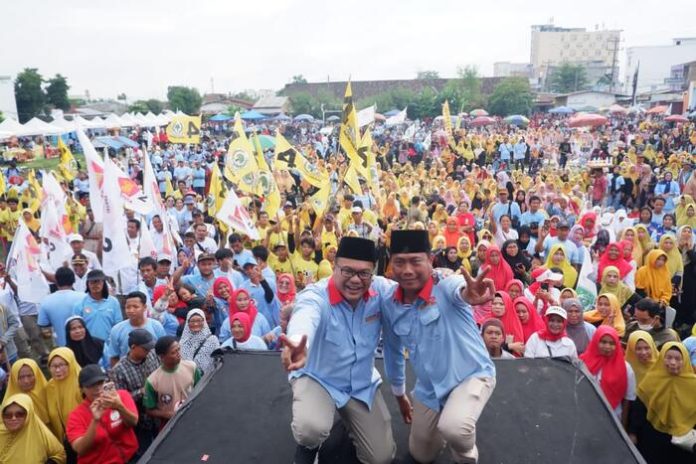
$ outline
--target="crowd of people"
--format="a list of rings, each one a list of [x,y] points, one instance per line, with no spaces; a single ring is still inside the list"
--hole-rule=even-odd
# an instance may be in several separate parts
[[[247,129],[271,136],[278,128],[332,184],[328,207],[319,211],[310,199],[317,189],[293,168],[273,172],[282,199],[279,211],[268,211],[265,197],[237,191],[258,233],[258,239],[239,233],[209,214],[211,173],[216,164],[224,169],[231,127],[207,125],[199,146],[175,145],[143,128],[129,135],[149,149],[125,149],[111,156],[136,183],[143,184],[144,155],[154,168],[166,213],[143,215],[126,209],[129,264],[113,276],[102,271],[103,227],[92,212],[87,170],[60,184],[68,195],[69,253],[56,259],[49,248],[39,266],[53,291],[38,304],[20,300],[13,268],[0,268],[0,366],[5,388],[0,429],[0,462],[52,463],[132,462],[138,458],[185,401],[200,379],[214,370],[213,352],[225,349],[286,351],[296,401],[321,384],[349,422],[357,413],[350,401],[383,401],[371,385],[331,387],[323,358],[299,357],[298,343],[312,343],[313,333],[333,342],[331,349],[356,352],[369,364],[380,339],[379,327],[359,349],[312,309],[369,296],[368,289],[395,296],[383,303],[381,334],[389,379],[406,421],[414,420],[411,454],[427,462],[443,447],[424,438],[435,431],[415,419],[438,410],[439,428],[459,462],[475,462],[475,445],[470,436],[458,443],[452,404],[472,406],[457,385],[471,388],[470,375],[446,386],[457,404],[426,390],[434,370],[460,366],[478,372],[487,395],[478,405],[482,408],[495,384],[493,359],[564,357],[584,364],[627,433],[648,462],[688,462],[676,443],[693,433],[696,425],[696,192],[696,126],[692,123],[674,125],[641,113],[613,115],[606,126],[570,130],[562,117],[537,114],[525,128],[499,123],[483,127],[455,127],[451,134],[439,120],[372,129],[376,179],[358,177],[359,186],[346,184],[350,160],[340,152],[338,132],[313,123],[257,123]],[[41,220],[34,182],[28,172],[12,164],[3,171],[7,184],[0,202],[0,238],[7,253],[22,221],[41,243]],[[393,308],[435,304],[435,298],[471,314],[471,321],[461,321],[442,309],[430,319],[444,322],[442,345],[421,337],[434,327],[421,317],[422,329],[412,334]],[[294,411],[293,433],[310,457],[326,436],[304,436],[300,430],[316,419]],[[405,349],[418,376],[413,417],[400,373]],[[389,462],[394,450],[381,449],[382,461],[368,454],[377,434],[356,445],[361,462]],[[360,256],[339,249],[346,238],[370,241],[375,249]],[[450,296],[458,285],[485,283],[491,291]],[[422,231],[414,247],[393,240],[401,231]],[[158,257],[141,254],[143,228],[151,235]],[[414,294],[408,269],[425,278]],[[477,340],[446,333],[459,325]],[[177,241],[175,252],[166,253],[167,230]],[[340,262],[347,259],[374,263],[360,268]],[[273,147],[263,154],[273,167]],[[363,308],[367,328],[372,314]],[[432,366],[433,349],[440,355]],[[77,138],[67,144],[77,150]]]

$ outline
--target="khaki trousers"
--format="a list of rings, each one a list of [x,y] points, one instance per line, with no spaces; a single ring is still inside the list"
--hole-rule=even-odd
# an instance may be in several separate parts
[[[391,430],[391,417],[381,392],[377,390],[371,409],[359,400],[351,399],[343,408],[337,409],[354,443],[359,461],[364,464],[389,464],[395,456],[396,447]],[[292,381],[293,399],[292,411],[293,415],[291,427],[295,440],[298,444],[311,449],[319,447],[329,436],[333,423],[336,406],[330,395],[318,382],[306,375]]]
[[[414,399],[412,424],[409,439],[409,450],[413,458],[422,463],[428,463],[434,461],[446,443],[450,448],[455,462],[459,463],[474,464],[478,459],[478,452],[476,446],[476,423],[494,389],[496,381],[493,377],[478,378],[472,377],[463,382],[451,392],[442,410],[438,413]]]

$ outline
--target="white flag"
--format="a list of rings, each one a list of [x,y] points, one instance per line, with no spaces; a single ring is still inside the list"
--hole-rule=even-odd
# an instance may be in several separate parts
[[[593,307],[597,294],[596,284],[588,276],[593,272],[593,268],[589,249],[587,247],[583,247],[584,259],[579,274],[578,282],[576,288],[579,299],[583,306],[584,310],[588,310]]]
[[[90,203],[94,216],[96,222],[103,222],[102,193],[104,177],[104,162],[97,153],[90,140],[82,130],[78,128],[76,132],[81,146],[85,155],[85,160],[87,168],[89,183],[89,193]]]
[[[233,189],[229,189],[221,209],[217,212],[216,217],[233,228],[246,235],[253,240],[259,240],[260,235],[249,215],[248,211],[241,203]]]
[[[119,192],[118,177],[118,169],[108,157],[105,161],[103,186],[104,190],[104,195],[102,199],[103,217],[103,236],[102,265],[104,273],[112,277],[116,277],[120,269],[133,265],[126,235],[126,222],[123,210],[123,201]]]
[[[388,118],[385,123],[388,127],[404,123],[406,119],[407,108],[405,108],[397,114],[393,116]]]
[[[375,105],[368,107],[358,111],[357,115],[357,119],[359,127],[363,127],[375,121]]]
[[[17,287],[18,298],[22,301],[39,304],[50,291],[49,286],[41,270],[40,265],[41,248],[22,219],[20,220],[14,236],[12,245],[8,258],[7,266],[8,272],[12,275]]]

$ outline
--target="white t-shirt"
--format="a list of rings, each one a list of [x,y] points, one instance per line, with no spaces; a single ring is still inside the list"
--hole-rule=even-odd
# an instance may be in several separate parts
[[[577,350],[573,341],[568,336],[555,341],[542,340],[538,335],[538,333],[533,333],[527,341],[525,347],[524,358],[542,358],[566,356],[578,360]]]

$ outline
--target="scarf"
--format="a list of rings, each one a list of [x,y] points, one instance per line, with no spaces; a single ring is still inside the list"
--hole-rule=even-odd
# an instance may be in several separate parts
[[[288,282],[289,286],[289,290],[282,294],[278,289],[277,294],[278,298],[281,304],[286,304],[294,301],[296,294],[296,288],[294,278],[290,273],[284,273],[277,276],[277,285],[283,280]]]
[[[36,362],[30,358],[21,358],[14,363],[11,368],[8,385],[4,397],[5,402],[12,396],[17,394],[24,393],[31,398],[35,411],[41,422],[45,423],[49,422],[46,399],[46,389],[47,381],[43,373]],[[29,367],[33,372],[35,379],[35,384],[32,390],[26,393],[22,391],[19,385],[19,376],[20,370],[25,366]]]
[[[526,307],[528,314],[528,318],[526,323],[519,320],[522,327],[524,338],[524,342],[526,343],[533,333],[537,332],[543,328],[544,324],[536,309],[526,297],[520,296],[513,301],[513,307],[517,313],[517,307],[520,303]]]
[[[600,326],[593,336],[587,349],[580,357],[592,375],[597,377],[601,370],[601,378],[600,385],[604,394],[612,409],[616,409],[623,399],[626,393],[627,387],[627,373],[626,364],[618,333],[612,327],[606,326]],[[599,350],[599,342],[604,336],[608,336],[612,338],[616,347],[614,353],[609,357],[601,354]]]
[[[648,332],[641,330],[636,330],[630,334],[627,342],[626,353],[625,351],[626,360],[631,366],[635,374],[636,380],[636,385],[639,385],[647,372],[652,368],[657,361],[659,354],[653,337]],[[640,361],[636,353],[636,346],[639,341],[643,341],[649,345],[651,353],[651,358],[646,364]]]
[[[568,337],[574,342],[578,354],[584,353],[589,343],[590,339],[586,329],[584,320],[580,319],[579,323],[573,324],[568,322],[565,328]],[[567,311],[574,306],[579,308],[582,313],[583,307],[581,301],[576,298],[568,298],[560,305]]]
[[[219,341],[212,334],[207,323],[205,315],[201,309],[192,309],[187,315],[180,341],[181,358],[187,360],[194,361],[199,368],[205,373],[210,371],[213,366],[212,352],[219,347]],[[199,332],[195,333],[190,330],[188,323],[193,316],[198,316],[202,318],[203,322],[203,327]]]
[[[504,289],[508,282],[514,279],[514,275],[511,267],[504,259],[500,250],[497,246],[492,244],[486,249],[485,262],[490,270],[487,276],[493,280],[496,290],[500,290]],[[498,263],[494,265],[491,260],[491,256],[494,252],[498,254]]]
[[[623,257],[623,246],[619,243],[610,243],[600,258],[598,265],[597,278],[597,282],[601,283],[604,273],[604,269],[608,266],[612,266],[618,270],[621,279],[625,278],[630,273],[633,268]],[[613,260],[610,256],[610,251],[613,251],[619,256]]]
[[[72,350],[79,365],[83,367],[89,364],[98,364],[102,358],[104,345],[104,341],[92,337],[86,326],[83,318],[79,316],[72,316],[66,320],[65,324],[66,338],[66,346]],[[85,336],[83,340],[79,341],[75,341],[70,338],[70,324],[74,321],[79,321],[85,331]]]

